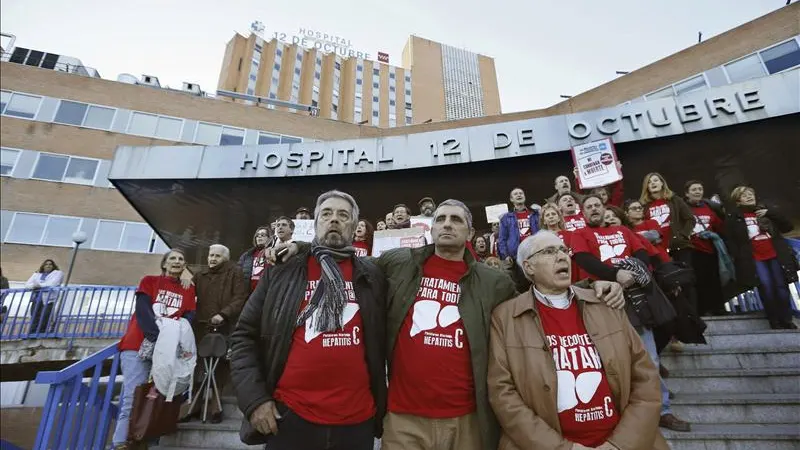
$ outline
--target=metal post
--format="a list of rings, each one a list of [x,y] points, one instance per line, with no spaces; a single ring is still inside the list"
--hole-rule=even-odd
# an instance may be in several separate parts
[[[62,285],[68,286],[74,268],[75,262],[79,247],[82,243],[86,241],[87,237],[86,233],[82,231],[78,231],[72,234],[72,238],[74,245],[73,250],[72,248],[71,258],[68,270],[67,275]]]

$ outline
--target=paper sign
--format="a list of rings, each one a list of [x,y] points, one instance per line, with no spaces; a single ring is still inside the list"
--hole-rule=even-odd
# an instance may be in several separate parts
[[[392,249],[404,247],[409,248],[417,248],[426,245],[423,228],[417,227],[412,227],[408,229],[388,230],[375,231],[373,241],[372,257],[379,257],[382,253]]]
[[[411,227],[417,227],[422,228],[425,232],[426,243],[432,243],[431,229],[432,223],[433,218],[425,216],[412,216],[410,220]]]
[[[574,146],[571,150],[574,162],[577,169],[577,180],[580,189],[589,189],[609,185],[621,180],[622,175],[617,166],[618,158],[612,140],[608,138]]]
[[[501,204],[486,206],[485,208],[487,220],[487,223],[499,223],[501,216],[508,212],[508,205],[505,203]]]
[[[294,219],[295,228],[292,237],[293,241],[311,242],[315,236],[314,220],[308,219]]]

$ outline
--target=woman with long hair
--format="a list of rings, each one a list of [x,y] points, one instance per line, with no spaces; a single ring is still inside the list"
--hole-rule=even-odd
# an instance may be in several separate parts
[[[353,246],[356,250],[355,256],[370,256],[372,251],[374,236],[374,228],[370,222],[365,219],[361,219],[356,226],[354,237]]]
[[[624,215],[627,220],[625,221],[626,225],[638,234],[645,238],[652,246],[659,250],[659,255],[662,261],[669,261],[670,257],[664,244],[663,235],[659,224],[655,219],[644,219],[644,208],[639,200],[629,199],[624,204]]]
[[[34,272],[25,284],[25,287],[33,290],[33,294],[31,297],[31,322],[30,333],[32,334],[48,332],[54,329],[56,323],[50,324],[51,315],[58,296],[58,292],[41,292],[42,289],[52,288],[61,285],[63,278],[63,273],[52,259],[45,259],[40,266],[38,270]]]
[[[479,262],[484,262],[487,258],[491,256],[488,243],[486,237],[478,233],[473,239],[472,244],[476,255]]]
[[[559,206],[553,203],[548,203],[541,207],[540,216],[539,229],[550,231],[558,235],[566,247],[570,249],[570,257],[572,257],[572,244],[573,232],[566,230],[565,225],[565,221]],[[580,271],[574,258],[572,258],[572,282],[578,281]]]
[[[119,415],[112,440],[114,450],[126,450],[132,447],[128,439],[129,422],[135,388],[148,380],[152,364],[152,353],[159,334],[159,329],[156,322],[157,316],[175,319],[184,318],[192,322],[196,308],[196,298],[194,285],[183,287],[180,277],[186,267],[185,254],[176,248],[164,254],[161,261],[161,275],[147,275],[142,278],[135,292],[135,310],[124,335],[119,343],[121,372],[123,376],[123,389],[120,402]]]
[[[674,194],[670,189],[666,181],[662,175],[655,171],[646,175],[643,181],[642,192],[640,198],[640,202],[644,210],[644,218],[649,219],[654,219],[659,225],[663,241],[662,247],[668,250],[672,259],[678,260],[691,265],[691,236],[695,221],[691,210],[681,197]]]
[[[764,309],[772,329],[797,329],[796,325],[792,322],[791,297],[788,284],[798,281],[798,264],[790,247],[782,235],[794,229],[792,223],[779,213],[776,207],[757,202],[755,189],[745,186],[737,186],[729,196],[735,207],[729,208],[726,218],[726,227],[730,252],[735,264],[737,284],[745,288],[757,286]]]

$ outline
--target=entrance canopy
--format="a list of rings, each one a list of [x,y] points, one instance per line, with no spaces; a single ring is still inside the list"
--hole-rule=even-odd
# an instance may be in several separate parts
[[[397,203],[407,203],[416,214],[416,202],[427,195],[439,201],[449,198],[461,199],[472,209],[477,229],[488,229],[483,207],[507,201],[510,190],[519,186],[526,191],[529,203],[540,203],[554,191],[553,179],[560,174],[571,175],[573,163],[568,150],[575,145],[611,136],[623,165],[626,198],[639,198],[644,174],[661,171],[675,193],[682,193],[685,180],[703,180],[708,196],[717,193],[726,198],[734,186],[743,183],[754,186],[760,199],[780,202],[793,219],[800,219],[800,121],[800,70],[684,95],[582,113],[398,136],[340,141],[258,146],[230,146],[118,147],[108,178],[170,246],[186,248],[191,263],[200,263],[208,245],[222,242],[236,254],[252,245],[253,230],[303,206],[313,209],[317,195],[332,188],[347,191],[358,200],[362,217],[375,222]]]

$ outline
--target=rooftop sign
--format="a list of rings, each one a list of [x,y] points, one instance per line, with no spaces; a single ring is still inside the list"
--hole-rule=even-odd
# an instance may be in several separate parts
[[[369,53],[354,50],[350,40],[340,36],[305,28],[299,28],[297,34],[291,35],[281,32],[273,32],[273,38],[286,42],[299,45],[306,48],[314,48],[326,53],[335,53],[343,57],[355,57],[365,59],[371,59]]]

